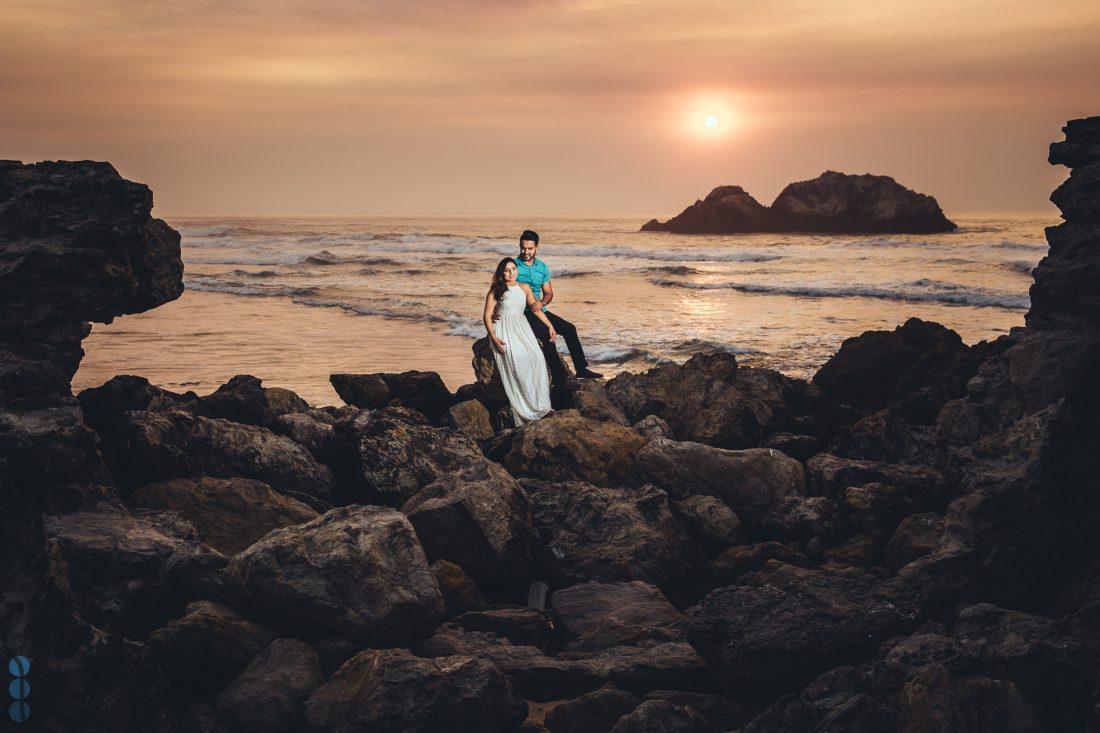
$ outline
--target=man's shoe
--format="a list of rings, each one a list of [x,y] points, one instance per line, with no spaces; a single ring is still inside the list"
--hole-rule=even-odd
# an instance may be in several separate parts
[[[576,376],[579,379],[598,379],[603,377],[602,373],[597,373],[586,367],[577,371]]]
[[[581,388],[578,381],[574,379],[569,379],[559,384],[554,384],[552,388],[563,391],[576,391]]]

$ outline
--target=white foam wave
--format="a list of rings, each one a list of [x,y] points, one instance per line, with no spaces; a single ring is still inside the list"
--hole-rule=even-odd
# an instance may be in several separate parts
[[[1003,240],[1002,242],[990,245],[990,247],[998,249],[1026,251],[1044,251],[1048,248],[1047,244],[1028,243]]]
[[[951,305],[962,305],[978,307],[996,307],[1015,310],[1026,309],[1030,306],[1029,296],[1009,294],[977,288],[968,288],[948,283],[933,284],[936,281],[915,281],[914,286],[922,283],[940,290],[922,291],[883,288],[867,285],[858,285],[839,287],[768,285],[757,283],[726,282],[722,283],[697,283],[665,279],[653,279],[653,283],[659,286],[706,290],[730,289],[742,292],[810,297],[833,297],[838,298],[865,297],[908,302],[933,302]]]
[[[317,288],[307,287],[278,286],[259,283],[251,285],[240,283],[197,280],[193,278],[185,281],[185,286],[188,290],[225,293],[246,296],[262,296],[271,297],[310,295],[317,293]]]

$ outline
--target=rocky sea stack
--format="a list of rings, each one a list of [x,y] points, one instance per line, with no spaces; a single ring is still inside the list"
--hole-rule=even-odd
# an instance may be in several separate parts
[[[1100,319],[1089,283],[1100,278],[1100,117],[1070,122],[1050,158],[1074,170],[1055,196],[1066,222],[1049,230],[1051,252],[1038,269],[1028,327],[970,347],[944,326],[919,320],[852,337],[809,383],[717,353],[585,385],[549,416],[513,430],[483,341],[474,345],[473,382],[451,393],[433,373],[332,375],[346,406],[318,407],[242,374],[208,395],[170,393],[137,376],[119,376],[74,398],[69,386],[87,323],[155,306],[180,294],[179,239],[151,217],[149,189],[123,180],[105,163],[0,164],[0,448],[0,656],[27,658],[30,724],[46,730],[241,733],[256,731],[652,731],[1099,731],[1100,678]]]
[[[933,197],[915,192],[900,185],[891,177],[866,174],[856,175],[827,171],[815,179],[787,185],[770,207],[762,205],[739,186],[721,186],[713,190],[706,198],[691,205],[680,214],[663,223],[653,218],[642,227],[642,231],[661,231],[684,234],[719,234],[769,232],[845,233],[936,233],[953,231],[957,226],[947,219]]]

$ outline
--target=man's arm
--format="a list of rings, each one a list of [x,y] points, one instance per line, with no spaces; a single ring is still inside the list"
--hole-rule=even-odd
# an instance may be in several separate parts
[[[553,299],[553,291],[551,281],[547,280],[541,285],[541,301],[544,306],[550,304]]]

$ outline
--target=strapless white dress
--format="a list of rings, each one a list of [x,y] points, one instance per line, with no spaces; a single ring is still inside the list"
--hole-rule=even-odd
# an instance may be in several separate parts
[[[517,285],[510,286],[500,301],[499,313],[501,318],[494,323],[494,332],[505,344],[505,353],[501,354],[493,347],[494,360],[510,403],[514,421],[517,427],[543,416],[551,411],[549,374],[545,360],[536,338],[524,314],[526,306],[526,296],[522,288]]]

